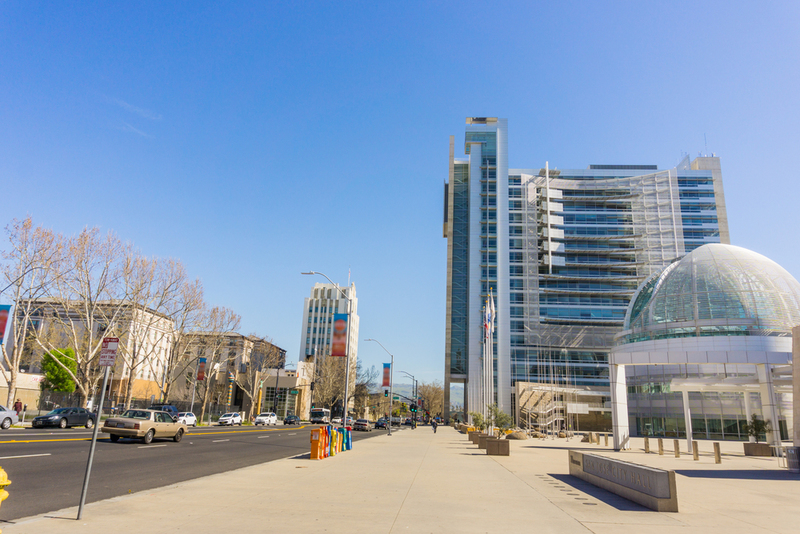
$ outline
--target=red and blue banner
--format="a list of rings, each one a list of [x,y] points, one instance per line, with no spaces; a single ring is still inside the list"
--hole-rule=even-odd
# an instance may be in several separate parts
[[[10,309],[10,305],[0,305],[0,344],[2,344],[9,314]]]
[[[199,358],[197,370],[197,381],[203,381],[205,377],[206,358]]]
[[[390,387],[391,365],[390,363],[384,363],[383,366],[383,380],[382,387]]]
[[[347,356],[347,332],[348,314],[334,314],[331,352],[331,356]]]

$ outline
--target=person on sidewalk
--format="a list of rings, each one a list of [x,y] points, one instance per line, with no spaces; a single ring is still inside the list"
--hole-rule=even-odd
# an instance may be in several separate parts
[[[17,399],[13,407],[18,416],[21,412],[23,408],[23,406],[20,399]]]
[[[431,423],[433,430],[433,432],[436,433],[437,427],[438,426],[436,420],[432,418]]]

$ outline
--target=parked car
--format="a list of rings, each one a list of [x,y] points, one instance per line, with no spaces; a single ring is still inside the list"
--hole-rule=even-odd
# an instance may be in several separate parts
[[[386,419],[382,418],[376,421],[374,425],[374,428],[380,428],[385,429],[387,428],[389,423]]]
[[[331,419],[331,424],[334,425],[341,425],[342,423],[342,418],[340,417],[335,417]]]
[[[9,409],[1,405],[0,406],[0,427],[4,430],[8,429],[14,424],[18,423],[19,419],[17,413],[13,409]]]
[[[222,426],[227,426],[242,425],[242,416],[237,412],[229,412],[231,413],[226,413],[221,416],[218,421],[218,424]]]
[[[370,422],[366,419],[359,419],[354,422],[353,426],[353,430],[368,431],[372,431],[372,426]]]
[[[301,422],[299,417],[295,415],[287,415],[284,419],[283,424],[286,425],[300,424],[300,422]]]
[[[272,412],[265,412],[260,414],[255,418],[254,425],[277,425],[277,415]]]
[[[50,426],[65,428],[75,426],[84,426],[88,429],[93,428],[95,421],[95,415],[84,408],[70,407],[58,408],[45,415],[35,417],[32,421],[32,428],[40,428]]]
[[[172,417],[179,417],[179,411],[174,405],[164,404],[154,404],[147,409],[158,411],[168,412]]]
[[[349,417],[346,417],[345,421],[344,426],[348,426],[352,427],[354,423],[354,422],[353,418]]]
[[[195,415],[191,412],[180,412],[178,415],[178,421],[188,426],[197,427],[197,419]]]
[[[176,420],[172,415],[167,412],[141,409],[132,409],[125,412],[120,416],[107,419],[101,431],[109,434],[111,442],[118,442],[120,438],[140,438],[144,444],[150,444],[154,438],[170,438],[179,443],[188,429],[185,424]]]
[[[402,424],[406,426],[413,426],[413,422],[411,418],[406,418],[403,422]]]

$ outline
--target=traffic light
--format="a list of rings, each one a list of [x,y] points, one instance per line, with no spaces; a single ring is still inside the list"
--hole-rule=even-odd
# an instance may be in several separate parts
[[[417,406],[416,404],[412,404],[410,408],[410,409],[412,413],[416,413],[417,411]]]
[[[388,390],[384,390],[384,397],[388,397],[389,396],[389,392]]]

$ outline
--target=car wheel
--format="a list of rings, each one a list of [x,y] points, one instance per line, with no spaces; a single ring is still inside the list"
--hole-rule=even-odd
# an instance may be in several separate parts
[[[92,419],[88,419],[85,426],[86,429],[90,429],[94,426],[94,422]]]
[[[59,422],[59,428],[64,429],[67,427],[67,420],[66,418],[62,418]]]
[[[196,427],[197,426],[197,422],[196,421],[193,423],[193,427]]]
[[[143,444],[149,444],[153,441],[154,433],[152,429],[146,433],[142,439]]]
[[[111,442],[115,443],[119,441],[120,437],[119,435],[114,434],[110,434],[110,438]]]
[[[183,430],[181,429],[180,428],[173,438],[174,442],[180,442],[183,436]]]
[[[7,430],[11,425],[12,423],[10,418],[5,418],[0,425],[0,426],[3,430]]]

